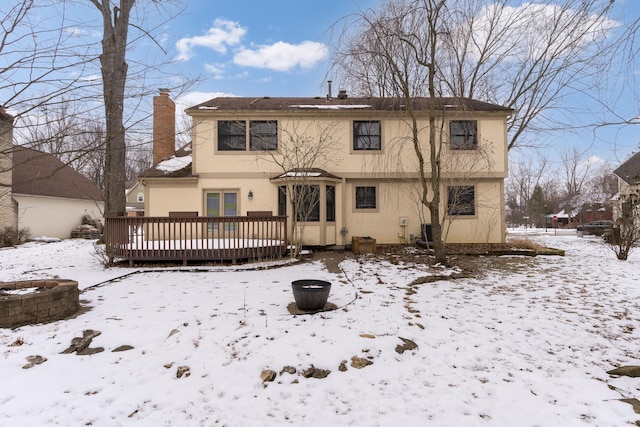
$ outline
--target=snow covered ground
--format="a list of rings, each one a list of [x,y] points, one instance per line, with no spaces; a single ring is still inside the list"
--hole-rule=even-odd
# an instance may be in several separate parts
[[[545,245],[566,250],[566,256],[510,257],[487,259],[488,272],[481,278],[446,279],[430,283],[424,277],[450,274],[458,270],[410,263],[401,259],[346,255],[339,273],[332,273],[320,262],[308,262],[268,269],[263,265],[176,269],[144,268],[102,268],[91,241],[73,240],[51,243],[32,243],[0,251],[0,281],[58,277],[79,281],[82,302],[91,309],[72,319],[0,331],[0,426],[284,426],[616,426],[633,425],[640,417],[623,398],[640,398],[640,378],[611,378],[605,371],[624,365],[640,365],[640,248],[623,263],[597,238],[577,238],[574,232],[519,230],[510,235],[522,234]],[[289,315],[287,307],[293,300],[290,282],[304,277],[332,281],[330,300],[339,309],[315,315]],[[105,350],[91,355],[60,354],[88,329],[101,332],[90,344]],[[311,367],[332,371],[325,379],[306,378],[302,372]],[[261,373],[269,368],[279,374],[273,382],[262,382]],[[30,356],[46,357],[46,362],[23,370]],[[404,338],[417,344],[417,348],[398,353]],[[353,358],[374,362],[359,369],[352,366]],[[134,347],[127,351],[112,351],[123,345]],[[295,368],[295,373],[280,372],[287,366]]]

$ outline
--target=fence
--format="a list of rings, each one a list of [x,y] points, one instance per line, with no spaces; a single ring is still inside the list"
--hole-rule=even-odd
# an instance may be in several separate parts
[[[262,215],[223,217],[197,217],[193,212],[172,213],[169,217],[142,217],[108,216],[105,220],[104,238],[106,246],[106,254],[110,260],[119,259],[128,260],[132,265],[134,261],[181,261],[185,264],[189,261],[234,261],[248,259],[275,258],[283,256],[287,249],[287,225],[285,216]]]

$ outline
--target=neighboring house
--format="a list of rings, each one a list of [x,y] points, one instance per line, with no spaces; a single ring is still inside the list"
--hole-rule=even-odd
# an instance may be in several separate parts
[[[633,197],[636,201],[635,205],[638,204],[637,199],[640,195],[640,151],[632,156],[615,170],[613,172],[618,178],[618,195],[614,198],[613,211],[613,219],[618,218],[622,216],[622,212],[626,208],[629,197]]]
[[[13,156],[13,117],[7,113],[0,106],[0,233],[4,233],[6,229],[10,230],[16,234],[18,230],[18,219],[17,206],[15,201],[12,197],[12,178],[13,174],[12,170]]]
[[[126,190],[126,208],[128,216],[144,216],[144,201],[145,199],[144,194],[145,190],[144,185],[139,181],[137,181]]]
[[[44,236],[62,238],[69,238],[73,229],[81,225],[85,215],[89,215],[94,220],[103,218],[104,200],[102,192],[92,181],[61,161],[51,154],[19,146],[13,146],[13,174],[12,197],[17,203],[18,229],[27,229],[32,237]]]
[[[429,223],[430,215],[419,199],[421,189],[416,156],[411,139],[410,119],[403,100],[387,98],[349,98],[343,92],[336,98],[215,98],[186,110],[193,120],[192,144],[167,157],[166,153],[174,149],[176,133],[165,130],[165,137],[155,130],[155,126],[165,126],[167,121],[159,110],[171,111],[170,99],[165,92],[154,99],[154,116],[164,118],[154,121],[154,166],[138,177],[145,187],[145,213],[149,216],[166,216],[173,211],[192,211],[201,216],[237,216],[256,211],[291,216],[290,194],[286,192],[285,184],[296,178],[298,186],[316,189],[320,196],[304,224],[304,244],[309,245],[349,245],[353,237],[372,237],[380,244],[408,243],[421,236],[422,224]],[[507,138],[506,121],[512,109],[469,99],[437,98],[436,133],[442,135],[443,179],[440,186],[445,239],[449,243],[499,243],[505,241],[504,180],[507,175]],[[429,174],[428,129],[428,98],[414,99],[413,109],[417,110],[427,174]],[[296,144],[326,144],[326,151],[316,161],[281,162],[295,157]]]

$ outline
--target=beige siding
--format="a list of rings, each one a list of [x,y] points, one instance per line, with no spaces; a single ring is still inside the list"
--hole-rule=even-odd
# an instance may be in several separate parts
[[[322,222],[304,224],[304,242],[309,245],[349,245],[353,237],[372,237],[382,244],[408,243],[421,235],[421,223],[430,223],[428,210],[419,203],[418,163],[407,120],[396,113],[369,111],[252,111],[208,111],[194,113],[192,182],[185,183],[175,179],[146,179],[146,211],[148,216],[162,216],[171,211],[194,211],[206,216],[205,193],[213,190],[236,191],[238,195],[238,213],[243,216],[248,211],[271,211],[277,215],[278,183],[270,179],[284,173],[281,154],[252,151],[217,151],[217,120],[277,120],[280,150],[292,138],[306,137],[317,141],[321,132],[330,129],[331,143],[324,154],[327,159],[310,164],[288,165],[320,168],[337,177],[332,184],[336,186],[336,222]],[[442,154],[443,174],[442,191],[442,215],[446,210],[447,185],[473,185],[475,189],[475,216],[445,220],[445,237],[447,242],[504,242],[504,179],[507,173],[506,113],[457,113],[437,122],[437,134],[443,136]],[[446,132],[451,119],[460,120],[472,119],[478,121],[479,148],[475,150],[449,150]],[[353,151],[353,120],[381,120],[381,149],[377,151]],[[355,208],[355,189],[358,185],[375,186],[377,190],[377,205],[375,210],[359,210]],[[429,179],[428,121],[424,118],[419,121],[422,153],[427,163],[425,170]],[[400,217],[406,218],[406,226],[401,226]],[[253,192],[253,199],[248,199],[249,191]],[[320,179],[307,183],[327,182]]]
[[[395,117],[381,119],[382,137],[382,151],[353,151],[352,120],[364,120],[361,116],[330,118],[298,117],[290,119],[278,119],[280,144],[286,144],[287,135],[317,138],[321,129],[329,129],[334,142],[329,149],[330,161],[314,165],[346,178],[355,178],[365,176],[379,177],[416,176],[417,158],[410,136],[410,128],[406,121]],[[275,162],[281,162],[282,157],[275,154],[274,158],[262,152],[248,151],[217,152],[217,120],[239,120],[239,117],[222,115],[209,119],[196,118],[193,138],[194,156],[194,173],[200,174],[215,173],[271,177],[283,171]],[[504,118],[487,115],[473,117],[478,120],[479,150],[450,151],[445,144],[443,151],[446,159],[444,174],[454,176],[461,173],[479,177],[488,176],[506,178],[506,131]],[[428,121],[420,121],[423,156],[428,160]],[[247,120],[266,120],[271,118],[263,115],[241,116]],[[468,115],[454,119],[471,119]]]

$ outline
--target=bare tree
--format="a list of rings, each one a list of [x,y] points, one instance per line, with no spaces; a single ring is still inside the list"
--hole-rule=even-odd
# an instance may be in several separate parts
[[[1,101],[16,118],[16,135],[26,134],[25,129],[32,126],[44,107],[50,111],[68,108],[74,112],[74,120],[92,124],[98,122],[103,123],[105,144],[100,151],[104,159],[100,174],[91,173],[107,192],[106,211],[124,211],[127,146],[136,141],[148,144],[148,137],[140,137],[150,116],[145,100],[161,86],[168,87],[176,79],[169,80],[163,72],[170,64],[169,57],[159,41],[158,34],[164,30],[164,25],[176,16],[178,1],[138,0],[86,0],[44,1],[22,0],[11,6],[0,6],[0,16],[4,16],[0,36],[0,55],[2,59],[0,71],[0,92],[9,96]],[[154,59],[147,48],[144,53],[137,52],[131,68],[127,62],[127,52],[132,53],[142,39],[150,40],[158,46],[164,57]],[[82,149],[73,154],[70,146],[48,151],[63,152],[77,164],[95,163],[92,158],[82,162],[80,158],[88,153]],[[90,10],[99,12],[102,31],[101,46],[90,30],[96,23]],[[71,139],[71,129],[58,120],[48,132],[53,135],[57,126],[65,127]],[[191,85],[194,81],[184,79],[173,88],[182,89]],[[86,127],[73,137],[81,147],[79,140],[85,139]],[[97,128],[88,130],[95,136],[101,134],[101,129]],[[80,26],[76,14],[85,12]],[[96,120],[100,108],[105,118]],[[97,66],[101,71],[101,78],[96,76]],[[26,144],[26,139],[20,139],[17,143]],[[67,107],[70,102],[78,105]]]
[[[510,171],[509,176],[506,181],[506,189],[508,204],[511,210],[511,216],[510,221],[515,224],[522,224],[524,216],[531,216],[529,209],[529,202],[533,197],[533,192],[537,186],[541,188],[544,196],[544,204],[551,208],[553,198],[550,191],[554,179],[547,178],[550,172],[550,166],[548,158],[543,155],[538,155],[535,159],[529,158],[525,160],[515,161],[510,164]]]
[[[419,201],[429,212],[436,262],[447,263],[443,233],[442,194],[444,164],[441,156],[445,139],[444,119],[445,109],[438,99],[446,88],[441,71],[444,66],[443,49],[450,30],[447,25],[453,17],[446,0],[408,0],[397,2],[387,2],[378,10],[370,10],[358,14],[356,31],[344,33],[335,60],[339,73],[347,83],[354,81],[357,88],[366,90],[368,96],[381,95],[401,98],[410,135],[409,139],[416,157],[420,188]],[[460,110],[465,109],[462,99],[451,99],[446,102]],[[423,127],[422,120],[427,121],[428,133]]]
[[[437,95],[479,99],[512,108],[515,112],[508,121],[509,150],[519,145],[536,144],[531,137],[527,142],[527,133],[550,128],[572,128],[573,122],[570,106],[563,102],[566,96],[582,91],[592,96],[592,88],[600,83],[603,71],[612,61],[612,56],[621,54],[621,47],[631,38],[631,28],[620,28],[612,18],[614,1],[605,0],[559,0],[550,4],[535,2],[514,4],[513,0],[455,0],[444,3],[433,0],[404,0],[383,3],[377,14],[403,18],[403,24],[392,24],[403,30],[405,40],[417,47],[424,60],[430,38],[435,40],[433,55],[429,60],[433,70],[433,77],[420,65],[421,60],[407,61],[406,52],[396,51],[397,60],[405,59],[403,72],[410,76],[414,92],[426,91],[431,78]],[[348,46],[338,54],[336,72],[356,93],[373,96],[394,94],[393,86],[397,84],[392,67],[375,54],[385,48],[375,31],[366,28],[347,31],[340,42]],[[424,11],[436,12],[438,22],[431,24]],[[563,114],[551,114],[551,110],[562,107]],[[379,19],[378,25],[388,25],[390,20]],[[563,124],[560,117],[566,117]]]
[[[252,131],[250,136],[260,150],[257,155],[257,161],[265,161],[275,164],[282,173],[277,179],[282,183],[279,189],[279,200],[286,199],[291,210],[288,214],[290,227],[290,232],[292,245],[291,256],[296,258],[301,251],[304,240],[305,224],[310,221],[319,221],[321,215],[320,211],[321,191],[327,188],[322,185],[321,169],[336,161],[335,155],[338,151],[338,142],[334,137],[336,122],[321,123],[292,120],[283,123],[283,127],[277,131],[283,136],[277,141],[263,140],[264,135]]]
[[[106,129],[105,184],[105,212],[125,212],[126,151],[124,117],[124,100],[128,66],[126,59],[130,14],[136,0],[120,0],[118,5],[108,0],[89,0],[98,10],[102,17],[103,25],[102,52],[100,59],[103,84],[103,93],[105,109]]]
[[[0,91],[3,95],[0,104],[11,111],[17,121],[24,115],[41,105],[56,103],[58,99],[72,93],[81,85],[85,87],[92,84],[86,77],[84,72],[90,62],[86,55],[90,48],[84,41],[74,38],[73,26],[66,20],[66,2],[20,0],[13,2],[4,2],[0,7]]]
[[[574,208],[581,205],[584,201],[582,192],[590,177],[590,173],[594,164],[593,158],[586,158],[586,153],[580,152],[577,148],[573,147],[565,150],[561,154],[562,163],[564,168],[565,180],[565,210],[569,215],[569,220],[571,221]]]
[[[627,260],[628,256],[632,249],[640,243],[640,197],[634,193],[621,195],[619,202],[621,209],[620,216],[616,219],[614,228],[610,236],[606,236],[605,241],[614,252],[619,260]]]

